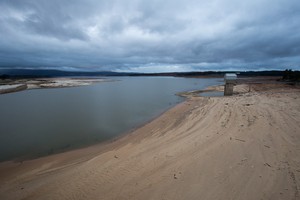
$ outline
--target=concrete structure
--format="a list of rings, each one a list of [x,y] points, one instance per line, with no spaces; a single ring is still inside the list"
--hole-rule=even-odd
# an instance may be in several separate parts
[[[227,73],[226,75],[225,73],[224,79],[225,83],[224,92],[224,96],[229,96],[233,94],[233,88],[235,84],[236,86],[237,76],[238,75],[231,73]]]

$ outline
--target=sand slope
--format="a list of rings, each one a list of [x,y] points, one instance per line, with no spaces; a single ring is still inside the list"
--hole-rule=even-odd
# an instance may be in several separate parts
[[[151,199],[282,199],[300,199],[300,90],[287,88],[263,90],[262,87],[253,88],[251,93],[247,93],[247,87],[242,85],[237,87],[241,94],[231,97],[211,98],[193,97],[165,113],[160,117],[130,134],[112,143],[86,149],[21,163],[1,163],[0,168],[0,199]]]

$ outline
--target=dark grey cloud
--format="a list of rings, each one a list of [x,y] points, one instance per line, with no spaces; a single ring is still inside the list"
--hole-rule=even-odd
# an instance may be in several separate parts
[[[283,69],[287,68],[300,69],[300,4],[298,0],[214,0],[210,1],[198,0],[155,0],[151,1],[141,0],[113,0],[109,1],[99,0],[75,0],[71,1],[63,0],[0,0],[0,67],[24,67],[71,68],[124,71],[170,71],[240,69]]]

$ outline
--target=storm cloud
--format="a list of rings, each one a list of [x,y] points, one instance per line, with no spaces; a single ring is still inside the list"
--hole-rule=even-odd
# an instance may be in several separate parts
[[[300,69],[300,5],[299,0],[213,0],[209,1],[199,0],[125,0],[71,0],[0,0],[0,67],[5,68],[21,67],[30,68],[45,68],[93,70],[130,71],[147,72],[174,71],[236,70],[286,69],[284,68]]]

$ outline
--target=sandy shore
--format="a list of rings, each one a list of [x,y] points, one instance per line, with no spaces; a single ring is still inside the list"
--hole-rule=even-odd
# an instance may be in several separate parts
[[[135,131],[113,142],[33,160],[21,162],[5,162],[0,164],[0,199],[153,199],[254,199],[300,199],[300,89],[280,84],[252,84],[249,92],[249,85],[240,85],[236,86],[237,95],[230,97],[219,97],[209,98],[192,96],[185,102],[171,109],[158,118]]]
[[[2,94],[16,92],[20,91],[25,90],[27,89],[27,85],[25,84],[14,84],[10,85],[0,85],[0,94]]]

